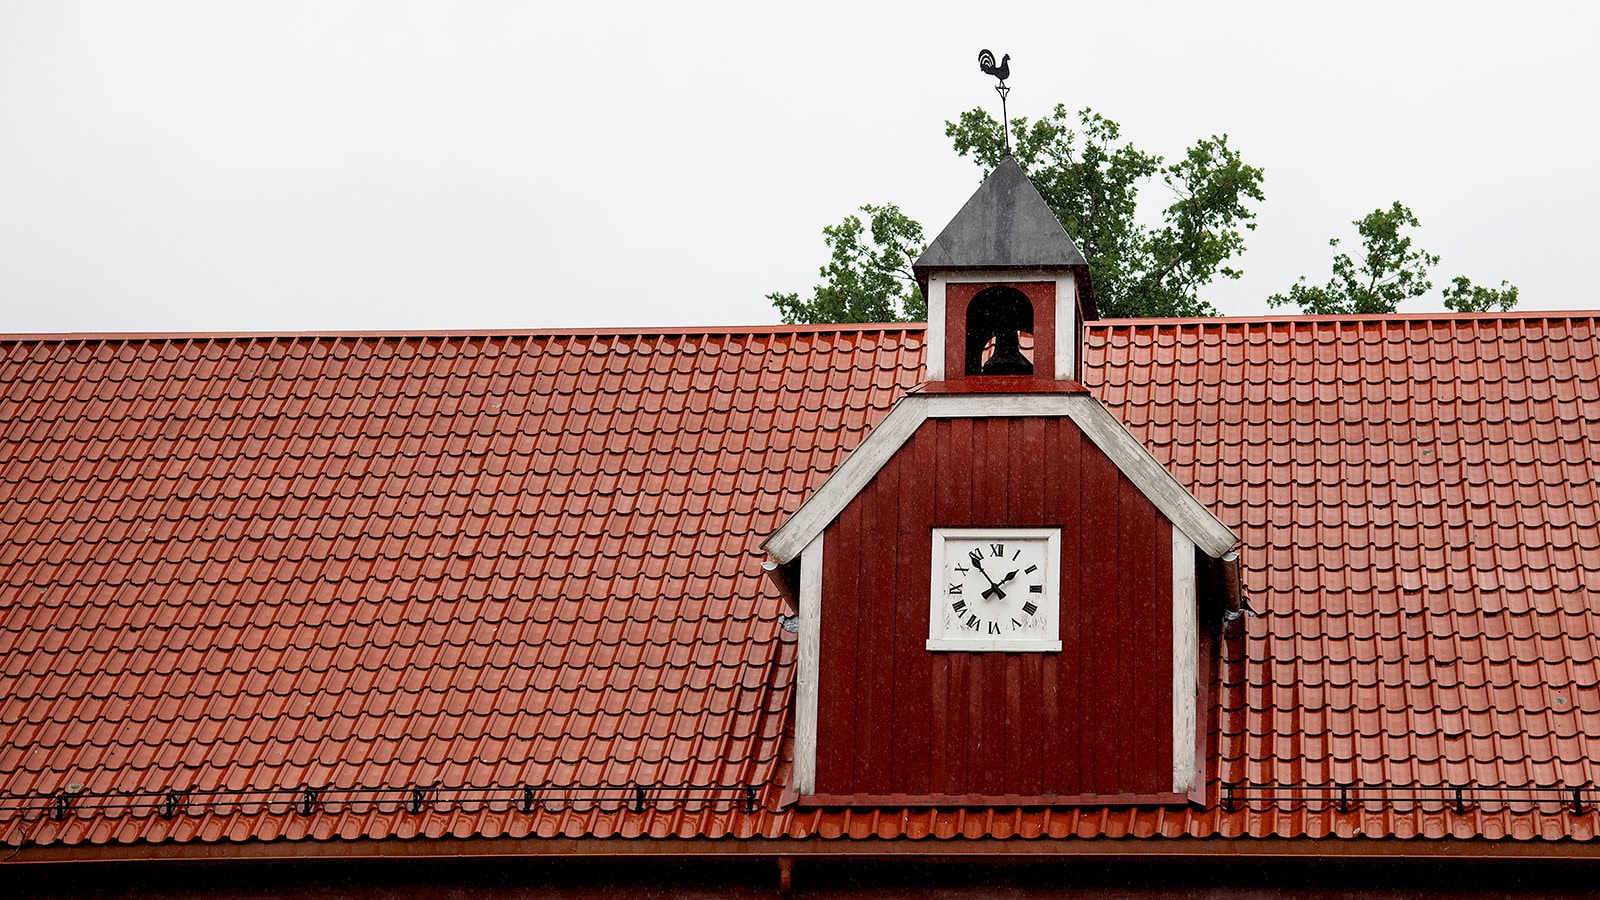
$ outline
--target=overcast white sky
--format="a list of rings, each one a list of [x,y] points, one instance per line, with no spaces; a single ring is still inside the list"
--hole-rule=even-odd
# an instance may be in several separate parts
[[[0,0],[0,331],[350,330],[748,324],[776,322],[766,292],[809,289],[825,256],[819,230],[862,203],[894,201],[936,233],[977,185],[981,172],[952,152],[942,124],[965,109],[998,102],[975,57],[983,46],[1012,56],[1011,113],[1035,117],[1059,101],[1112,117],[1141,148],[1173,158],[1198,137],[1226,131],[1247,161],[1266,169],[1266,195],[1239,282],[1216,284],[1206,295],[1227,314],[1256,314],[1298,274],[1327,277],[1331,235],[1354,237],[1350,220],[1399,198],[1421,218],[1420,244],[1444,257],[1435,283],[1457,274],[1520,285],[1523,309],[1593,308],[1590,251],[1600,245],[1600,167],[1596,167],[1599,5],[1572,3],[865,3],[334,2],[98,2]]]

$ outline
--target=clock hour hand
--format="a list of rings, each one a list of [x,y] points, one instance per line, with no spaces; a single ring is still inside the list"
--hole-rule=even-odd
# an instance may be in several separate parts
[[[1020,570],[1013,570],[997,583],[991,581],[992,587],[983,591],[982,596],[986,599],[992,594],[998,595],[999,599],[1004,600],[1005,595],[1001,587],[1010,581],[1018,575]]]

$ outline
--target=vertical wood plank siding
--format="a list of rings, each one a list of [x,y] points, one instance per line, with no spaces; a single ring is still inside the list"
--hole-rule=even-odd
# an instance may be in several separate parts
[[[829,527],[825,539],[817,779],[820,794],[1062,795],[1155,794],[1171,790],[1171,524],[1068,419],[930,419]],[[1061,571],[1061,653],[967,653],[926,651],[932,527],[1054,526],[1063,528]]]

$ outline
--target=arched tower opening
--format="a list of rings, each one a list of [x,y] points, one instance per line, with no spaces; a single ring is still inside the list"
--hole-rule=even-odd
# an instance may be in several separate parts
[[[980,375],[1032,375],[1034,371],[1033,355],[1034,312],[1031,300],[1017,288],[997,284],[983,290],[971,299],[966,315],[965,374],[969,376]]]

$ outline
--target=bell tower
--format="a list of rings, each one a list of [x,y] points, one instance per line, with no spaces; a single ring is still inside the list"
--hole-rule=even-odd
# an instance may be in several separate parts
[[[1081,322],[1095,315],[1087,261],[1015,160],[1007,157],[912,266],[928,303],[928,389],[950,392],[1025,392],[1063,390],[1078,379]]]

